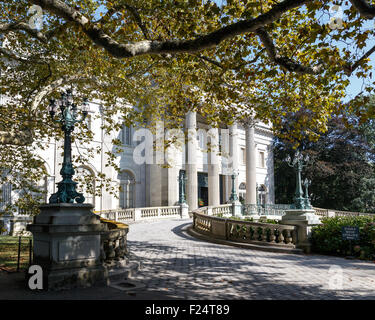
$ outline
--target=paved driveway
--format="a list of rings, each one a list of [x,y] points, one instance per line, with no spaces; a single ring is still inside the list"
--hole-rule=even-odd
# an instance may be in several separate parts
[[[191,224],[191,220],[171,220],[163,221],[131,224],[128,236],[128,242],[131,253],[131,259],[141,261],[141,269],[134,280],[146,287],[124,292],[111,287],[79,289],[60,292],[37,292],[24,289],[23,274],[5,275],[0,273],[0,299],[94,299],[107,300],[122,299],[126,300],[145,299],[195,299],[199,300],[218,299],[244,299],[248,300],[259,299],[375,299],[375,263],[317,255],[304,255],[284,254],[249,250],[210,243],[195,239],[183,232],[184,228]]]
[[[250,250],[204,242],[191,237],[182,231],[192,222],[188,220],[169,220],[131,225],[128,237],[133,259],[139,259],[142,263],[142,269],[137,278],[145,283],[149,293],[156,293],[165,292],[169,297],[177,299],[357,299],[375,299],[375,263],[318,255],[304,255],[284,254]]]

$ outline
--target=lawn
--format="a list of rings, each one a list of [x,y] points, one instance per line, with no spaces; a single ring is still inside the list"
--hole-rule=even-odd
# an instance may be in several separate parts
[[[15,236],[0,236],[0,269],[8,271],[16,271],[17,267],[18,245],[19,237]],[[21,243],[20,266],[20,270],[25,270],[29,263],[29,241],[32,237],[21,237]]]

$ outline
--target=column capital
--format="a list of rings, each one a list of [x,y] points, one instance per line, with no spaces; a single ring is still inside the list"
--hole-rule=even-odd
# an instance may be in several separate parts
[[[258,122],[258,121],[253,118],[248,117],[250,118],[245,118],[240,120],[240,123],[246,128],[255,128],[255,127]]]

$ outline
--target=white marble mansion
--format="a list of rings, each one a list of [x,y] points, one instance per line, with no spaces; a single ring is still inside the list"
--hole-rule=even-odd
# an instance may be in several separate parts
[[[193,210],[200,206],[225,204],[229,202],[232,190],[232,174],[236,171],[235,187],[236,193],[244,203],[274,203],[274,174],[272,145],[273,135],[270,127],[264,124],[249,125],[237,123],[228,127],[224,125],[220,128],[213,129],[208,126],[203,117],[193,111],[186,114],[184,130],[194,133],[190,135],[189,142],[179,150],[174,150],[173,155],[179,160],[168,168],[155,163],[136,163],[133,154],[140,142],[135,137],[138,127],[123,127],[122,131],[108,136],[101,127],[103,119],[96,117],[100,111],[100,104],[91,101],[87,121],[90,128],[94,135],[92,142],[88,145],[76,143],[72,145],[72,155],[85,154],[88,148],[101,147],[101,151],[83,167],[75,168],[76,175],[84,172],[94,177],[100,173],[104,173],[112,180],[113,184],[120,186],[117,197],[102,188],[102,196],[94,196],[83,190],[87,203],[92,203],[97,211],[122,208],[168,206],[176,205],[179,201],[180,192],[179,179],[181,172],[185,172],[185,183],[186,201],[189,206],[189,210]],[[62,160],[62,141],[50,141],[46,150],[41,150],[40,157],[44,160],[47,173],[43,183],[46,193],[45,199],[47,203],[50,195],[57,191],[56,183],[61,180],[60,172]],[[121,170],[120,175],[114,168],[106,166],[107,157],[106,152],[115,150],[111,140],[115,137],[119,138],[123,145],[123,152],[116,154],[117,163]],[[215,152],[207,152],[207,130],[214,134],[220,149],[227,149],[226,157]],[[2,191],[3,195],[2,199],[6,202],[12,201],[12,191],[7,187],[3,186]],[[233,160],[229,163],[225,159],[229,156]]]

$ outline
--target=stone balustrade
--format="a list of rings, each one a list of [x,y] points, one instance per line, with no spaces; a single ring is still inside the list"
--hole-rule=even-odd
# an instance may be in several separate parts
[[[100,218],[103,223],[107,225],[107,230],[101,232],[101,261],[107,264],[112,264],[119,261],[124,260],[128,252],[127,245],[127,234],[130,228],[125,224]]]
[[[164,207],[157,207],[137,208],[125,209],[107,210],[94,212],[97,214],[106,219],[120,222],[145,220],[150,219],[177,218],[181,218],[183,214],[182,215],[182,210],[183,210],[181,206],[168,206]]]
[[[328,209],[318,208],[314,207],[315,213],[316,214],[319,216],[324,217],[328,217],[347,216],[355,216],[372,215],[375,213],[369,213],[355,212],[336,210],[332,209]]]
[[[285,246],[295,248],[298,241],[297,230],[298,226],[276,224],[262,223],[245,221],[241,221],[211,216],[195,211],[193,214],[193,229],[199,233],[209,236],[213,238],[237,242],[255,243],[258,244]]]
[[[328,217],[329,215],[329,211],[328,209],[318,208],[314,207],[313,209],[315,210],[315,214],[321,217]]]
[[[212,215],[217,216],[217,215],[224,216],[231,216],[232,214],[232,209],[233,205],[231,204],[224,204],[226,205],[221,205],[214,207],[212,207]]]
[[[265,216],[268,218],[279,220],[283,216],[285,215],[285,210],[293,209],[293,205],[283,204],[267,204],[263,206],[259,205],[251,204],[247,204],[242,206],[242,214],[245,216],[249,216],[253,215],[260,216]],[[321,217],[349,216],[371,215],[373,213],[365,213],[344,211],[328,209],[313,207],[315,214]]]

